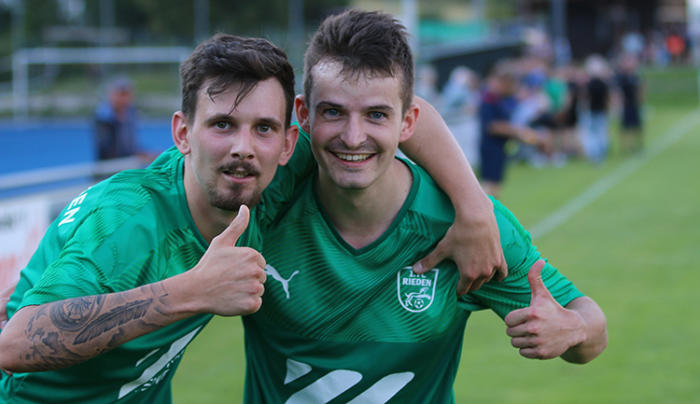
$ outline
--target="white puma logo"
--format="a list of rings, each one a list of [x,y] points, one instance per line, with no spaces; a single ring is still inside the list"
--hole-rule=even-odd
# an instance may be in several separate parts
[[[288,279],[284,279],[275,268],[268,264],[265,268],[266,274],[271,275],[273,279],[277,280],[281,283],[287,299],[291,298],[290,297],[289,287],[289,283],[292,278],[299,273],[299,270],[294,271]]]

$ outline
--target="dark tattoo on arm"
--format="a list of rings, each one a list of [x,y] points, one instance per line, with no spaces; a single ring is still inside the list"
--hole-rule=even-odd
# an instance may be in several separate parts
[[[124,324],[130,321],[142,318],[146,313],[153,301],[153,298],[131,302],[115,308],[106,313],[100,315],[93,321],[85,326],[83,330],[77,335],[74,341],[75,344],[84,343],[100,336],[104,333],[111,330],[116,327]]]
[[[52,306],[47,307],[41,307],[29,321],[28,326],[25,332],[28,339],[34,343],[29,353],[24,354],[22,359],[35,363],[35,370],[41,371],[69,366],[81,360],[81,356],[76,354],[68,349],[62,342],[58,332],[49,332],[39,325],[39,317],[46,317]]]
[[[34,363],[34,370],[46,370],[66,367],[83,361],[105,352],[139,335],[158,329],[166,324],[145,320],[149,312],[164,313],[157,306],[162,305],[167,294],[164,289],[146,285],[139,289],[149,288],[153,296],[130,300],[126,292],[109,295],[98,295],[75,298],[54,302],[41,307],[29,320],[25,333],[28,339],[32,341],[32,347],[29,353],[25,353],[23,359]],[[89,344],[102,337],[107,337],[106,343]],[[128,333],[122,326],[129,326],[132,332]],[[82,344],[86,344],[82,349],[77,346]]]
[[[70,299],[53,303],[50,305],[50,317],[54,325],[59,329],[72,332],[80,331],[96,314],[98,314],[104,303],[104,296],[100,295],[95,295]]]
[[[38,349],[40,345],[35,344],[31,354],[27,359],[31,358],[41,358],[41,363],[37,370],[45,370],[66,367],[83,360],[81,356],[69,350],[61,341],[59,333],[53,332],[49,332],[44,335],[43,329],[37,329],[34,341],[40,341],[41,346],[49,349]]]

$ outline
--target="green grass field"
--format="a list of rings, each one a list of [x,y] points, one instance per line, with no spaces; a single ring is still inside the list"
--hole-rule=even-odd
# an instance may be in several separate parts
[[[598,302],[608,316],[609,346],[601,356],[587,365],[573,365],[560,360],[539,361],[524,359],[511,347],[502,321],[492,312],[477,312],[470,318],[455,387],[457,402],[498,403],[689,403],[700,400],[700,350],[696,347],[700,332],[695,286],[700,284],[700,189],[694,175],[700,171],[700,119],[694,119],[700,112],[690,102],[676,103],[663,101],[650,108],[646,124],[647,146],[645,154],[634,157],[619,156],[614,147],[612,157],[599,167],[583,162],[574,162],[560,168],[535,169],[527,166],[510,166],[502,200],[527,228],[531,228],[599,182],[622,178],[605,192],[586,203],[558,226],[535,240],[537,247],[584,292]],[[216,318],[189,347],[174,381],[174,396],[176,404],[240,402],[245,369],[242,328],[239,318]],[[663,148],[658,145],[675,136],[677,140]]]

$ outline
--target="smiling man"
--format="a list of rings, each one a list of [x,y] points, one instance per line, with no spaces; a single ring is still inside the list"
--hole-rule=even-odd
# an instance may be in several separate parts
[[[408,161],[393,157],[399,143],[410,139],[419,121],[420,109],[412,97],[413,63],[403,27],[388,14],[352,10],[326,18],[312,39],[305,56],[304,97],[296,97],[296,113],[302,128],[310,133],[312,150],[319,166],[285,215],[264,233],[263,253],[269,270],[286,283],[269,281],[260,311],[244,317],[247,365],[245,401],[252,403],[321,403],[330,402],[369,403],[454,403],[452,387],[457,371],[466,323],[471,311],[489,308],[504,318],[512,344],[524,357],[543,359],[558,357],[577,363],[591,361],[607,344],[605,316],[593,300],[582,295],[555,267],[544,263],[525,230],[505,207],[494,199],[494,209],[509,270],[505,281],[485,283],[480,289],[459,297],[453,292],[459,278],[452,261],[443,261],[418,275],[411,265],[431,248],[453,222],[456,210],[425,171]]]

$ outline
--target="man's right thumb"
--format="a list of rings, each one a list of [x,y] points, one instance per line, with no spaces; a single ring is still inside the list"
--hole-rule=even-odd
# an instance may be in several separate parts
[[[543,296],[549,294],[548,290],[541,277],[541,272],[545,265],[545,260],[539,259],[532,265],[528,273],[528,281],[530,285],[532,295],[533,299],[536,296]]]
[[[238,239],[247,228],[249,221],[250,213],[248,207],[245,205],[241,205],[236,216],[229,225],[217,238],[222,240],[226,245],[235,246]]]

